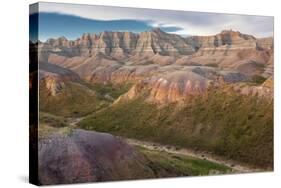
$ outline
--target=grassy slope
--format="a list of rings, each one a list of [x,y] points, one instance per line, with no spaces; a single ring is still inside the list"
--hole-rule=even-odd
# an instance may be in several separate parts
[[[67,121],[66,119],[60,116],[58,116],[50,114],[44,112],[40,112],[39,115],[39,120],[40,124],[43,123],[47,124],[53,127],[64,127],[68,126]]]
[[[224,174],[232,171],[231,169],[222,165],[221,165],[204,160],[194,158],[181,155],[168,153],[163,151],[156,151],[143,148],[144,147],[135,146],[135,149],[144,156],[145,159],[142,164],[145,169],[147,169],[148,174],[143,174],[143,178],[171,177],[186,176],[208,175],[211,174]],[[40,112],[40,126],[38,131],[39,135],[39,139],[47,138],[54,133],[58,134],[67,135],[72,134],[72,128],[68,126],[67,121],[62,117],[53,115],[46,113]]]
[[[181,155],[168,153],[163,151],[157,151],[146,149],[142,147],[137,146],[134,148],[146,158],[142,164],[145,170],[146,168],[148,173],[150,171],[150,175],[144,173],[143,178],[171,177],[186,176],[208,175],[213,174],[224,174],[232,171],[231,169],[222,165],[203,160],[185,156]],[[64,118],[41,112],[40,117],[39,138],[40,139],[46,138],[55,133],[57,134],[68,135],[72,133],[72,128],[70,128]]]
[[[140,98],[124,103],[120,103],[109,108],[101,111],[88,118],[83,120],[80,124],[82,128],[104,132],[109,132],[118,135],[168,144],[184,147],[190,147],[196,149],[208,150],[217,154],[221,155],[257,166],[267,168],[272,168],[273,162],[273,102],[255,97],[247,97],[232,93],[227,94],[220,91],[211,91],[208,95],[195,97],[188,100],[183,108],[179,109],[172,105],[167,106],[160,109],[154,105],[143,102],[144,98]]]
[[[107,106],[112,103],[112,101],[122,94],[128,91],[130,85],[125,85],[121,87],[119,86],[106,86],[99,84],[79,83],[67,82],[65,88],[59,93],[55,96],[48,95],[48,92],[44,86],[40,86],[40,99],[39,97],[40,105],[40,111],[42,111],[61,116],[71,117],[75,117],[84,116]],[[106,97],[107,93],[110,97]]]
[[[65,88],[59,93],[55,96],[48,95],[48,92],[44,86],[40,86],[40,93],[39,97],[40,105],[40,111],[42,111],[57,115],[64,116],[81,116],[94,111],[104,105],[103,101],[99,101],[95,94],[90,92],[83,86],[79,84],[75,83],[67,82],[69,83],[65,83]]]
[[[147,165],[152,169],[156,176],[156,177],[189,176],[207,175],[216,174],[221,174],[230,173],[231,169],[222,165],[214,163],[204,160],[194,158],[181,155],[168,153],[164,151],[157,151],[146,149],[141,147],[137,147],[137,150],[145,156],[148,161],[149,161]]]
[[[85,85],[89,88],[97,92],[100,96],[104,96],[108,94],[109,95],[114,99],[116,99],[121,95],[125,93],[131,88],[132,84],[128,83],[129,84],[122,84],[118,85],[106,84],[88,83],[85,82],[84,85]]]
[[[39,120],[38,135],[39,139],[47,137],[54,133],[66,134],[70,134],[72,132],[72,128],[69,127],[67,120],[63,117],[50,114],[44,112],[40,112],[39,115]]]
[[[137,174],[136,177],[141,178],[156,178],[171,177],[188,176],[209,175],[231,173],[232,171],[231,169],[225,166],[204,160],[195,158],[189,157],[182,155],[168,153],[164,151],[157,151],[146,149],[142,147],[135,147],[137,152],[145,158],[140,164],[138,160],[135,162],[142,166],[146,173],[142,174]],[[66,127],[54,127],[42,120],[39,129],[39,139],[49,138],[48,137],[55,133],[67,136],[68,135],[72,134],[72,128]],[[131,175],[136,172],[130,172]]]

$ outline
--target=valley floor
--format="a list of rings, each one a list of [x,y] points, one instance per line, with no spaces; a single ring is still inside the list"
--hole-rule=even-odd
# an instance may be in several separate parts
[[[72,116],[60,116],[40,111],[39,140],[40,148],[39,153],[40,159],[43,166],[39,167],[44,175],[40,177],[43,184],[77,183],[82,182],[110,181],[134,179],[163,178],[189,176],[216,175],[269,171],[272,169],[262,168],[256,168],[240,161],[232,160],[222,155],[217,155],[212,152],[178,145],[165,142],[159,142],[144,138],[140,138],[128,135],[123,135],[116,132],[84,128],[81,124],[104,110],[108,110],[108,107],[87,115],[78,117]],[[73,168],[73,164],[77,165],[80,171]],[[81,176],[80,173],[87,173]],[[94,124],[99,123],[94,120]],[[52,166],[57,168],[52,170]]]
[[[148,142],[116,136],[114,136],[130,146],[143,156],[145,157],[145,162],[143,164],[148,170],[154,172],[149,176],[137,177],[140,178],[159,178],[170,177],[208,175],[230,174],[244,172],[248,172],[246,168],[239,165],[232,166],[228,163],[223,162],[204,155],[198,153],[192,152],[186,149],[179,149],[175,147]],[[82,129],[78,128],[78,123],[86,117],[70,118],[64,119],[64,127],[55,127],[51,126],[54,121],[46,121],[46,116],[54,118],[55,116],[45,113],[40,114],[45,117],[39,128],[39,136],[40,142],[47,143],[54,143],[53,139],[60,135],[63,138],[69,138],[68,141],[72,139],[72,134],[76,134],[81,133]],[[104,134],[94,131],[84,130],[82,131],[88,134]],[[75,144],[77,148],[84,147],[80,140]],[[57,116],[55,118],[63,118]],[[60,148],[57,148],[59,153]],[[91,143],[95,145],[97,143]]]
[[[147,150],[158,153],[160,152],[164,152],[168,154],[172,154],[181,155],[187,157],[191,157],[195,159],[208,161],[208,162],[220,165],[226,168],[228,173],[248,173],[265,171],[266,170],[257,168],[253,167],[248,166],[250,165],[240,163],[240,162],[223,158],[223,157],[208,153],[209,152],[196,151],[191,149],[181,148],[175,146],[167,145],[162,144],[153,142],[145,141],[129,138],[122,137],[118,136],[121,138],[126,141],[129,145],[135,146],[143,149],[139,151]],[[70,118],[68,119],[69,123],[73,128],[77,127],[78,123],[87,117],[81,117],[79,118]]]
[[[206,152],[199,151],[195,151],[190,149],[183,148],[179,148],[174,146],[167,145],[163,145],[158,143],[143,141],[132,139],[125,138],[128,144],[135,146],[143,147],[143,148],[157,152],[168,152],[166,153],[181,155],[189,157],[193,157],[193,158],[205,160],[210,162],[225,166],[231,169],[233,173],[245,173],[260,172],[264,170],[252,167],[251,167],[245,164],[242,164],[236,161],[224,159],[222,157],[210,154]]]

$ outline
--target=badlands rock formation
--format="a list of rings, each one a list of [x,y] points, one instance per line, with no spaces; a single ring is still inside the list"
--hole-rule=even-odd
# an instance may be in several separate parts
[[[274,78],[270,77],[262,84],[257,86],[248,86],[243,84],[239,84],[234,86],[234,90],[244,95],[256,96],[261,97],[272,99],[273,99],[274,95],[274,84],[273,79]]]
[[[268,62],[272,53],[271,48],[273,44],[273,40],[256,39],[256,38],[250,35],[241,34],[240,32],[225,30],[218,34],[213,36],[196,36],[187,38],[187,42],[192,43],[198,50],[190,60],[204,65],[209,64],[213,64],[217,66],[225,68],[238,69],[240,66],[249,61],[253,61],[258,65],[253,68],[260,66],[266,65]]]
[[[141,54],[144,55],[153,55],[157,53],[164,55],[186,55],[194,53],[194,48],[190,44],[186,43],[185,39],[178,35],[168,34],[164,32],[159,29],[154,29],[154,30],[143,32],[139,34],[128,32],[110,32],[106,31],[99,34],[83,34],[82,37],[74,41],[68,41],[65,37],[61,37],[57,39],[48,39],[44,45],[44,49],[49,49],[65,55],[72,56],[90,56],[95,55],[99,52],[117,59],[123,59],[131,55]]]
[[[186,66],[188,67],[176,66],[167,66],[164,68],[159,69],[157,73],[150,77],[148,77],[142,80],[129,90],[129,92],[121,96],[118,101],[126,100],[136,98],[142,91],[146,90],[149,92],[149,96],[148,100],[151,101],[160,103],[175,102],[179,102],[184,100],[193,95],[202,94],[207,91],[208,88],[212,87],[216,87],[223,83],[231,83],[247,81],[247,77],[240,73],[235,71],[222,71],[216,68],[210,67]]]
[[[79,82],[80,80],[79,76],[75,73],[69,70],[50,63],[45,63],[41,62],[40,64],[39,62],[39,78],[40,86],[46,87],[50,94],[50,95],[54,96],[62,90],[65,86],[65,82]]]
[[[267,78],[273,76],[273,38],[267,38],[258,39],[250,35],[243,34],[237,31],[225,30],[218,34],[211,36],[195,36],[184,38],[182,36],[166,33],[157,28],[150,31],[143,32],[138,34],[129,32],[110,32],[106,31],[99,34],[85,34],[76,40],[68,40],[63,37],[56,39],[49,39],[44,43],[39,43],[39,59],[44,62],[68,69],[77,74],[83,80],[94,83],[107,84],[119,84],[130,83],[143,85],[144,82],[146,86],[151,91],[150,98],[157,101],[168,102],[179,101],[188,96],[206,91],[207,87],[224,83],[232,83],[250,81],[252,77],[258,75]],[[63,84],[55,85],[52,90],[58,90]],[[44,71],[40,74],[44,75]]]

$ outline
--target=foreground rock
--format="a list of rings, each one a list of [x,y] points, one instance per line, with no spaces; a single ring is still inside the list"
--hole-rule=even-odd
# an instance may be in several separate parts
[[[91,131],[86,131],[77,129],[66,133],[57,132],[39,141],[39,179],[40,183],[45,185],[50,184],[61,184],[87,182],[122,180],[146,178],[151,178],[155,177],[152,171],[148,168],[144,166],[145,162],[145,158],[134,150],[133,148],[121,140],[109,134],[99,133]]]

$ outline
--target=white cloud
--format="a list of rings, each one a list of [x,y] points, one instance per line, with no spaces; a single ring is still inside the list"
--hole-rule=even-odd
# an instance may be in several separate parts
[[[162,10],[150,9],[128,8],[104,6],[82,5],[70,4],[54,3],[40,3],[39,10],[41,12],[53,12],[63,14],[68,14],[90,19],[107,20],[113,20],[128,19],[148,21],[152,26],[170,26],[183,28],[175,33],[185,35],[212,35],[218,33],[224,29],[229,29],[238,30],[244,33],[251,34],[257,37],[261,37],[273,35],[273,17],[261,16],[252,16],[244,15],[226,14],[206,13],[182,11]]]

